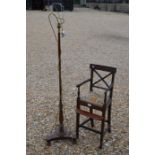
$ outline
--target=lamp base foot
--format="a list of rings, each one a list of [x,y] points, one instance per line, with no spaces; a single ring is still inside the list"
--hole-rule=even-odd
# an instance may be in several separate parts
[[[56,128],[55,132],[52,133],[45,138],[46,143],[47,141],[47,146],[50,146],[51,145],[51,141],[58,140],[71,140],[73,143],[74,145],[76,142],[76,138],[71,136],[71,133],[65,129],[64,128],[62,125],[60,125]]]

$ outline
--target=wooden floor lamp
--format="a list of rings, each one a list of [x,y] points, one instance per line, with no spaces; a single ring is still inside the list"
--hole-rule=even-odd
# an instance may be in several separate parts
[[[54,33],[55,38],[57,42],[58,48],[58,64],[59,80],[59,125],[56,129],[54,133],[52,133],[48,136],[47,136],[45,140],[46,140],[47,144],[48,145],[50,146],[51,145],[51,141],[58,140],[63,140],[68,139],[74,141],[72,142],[76,142],[76,138],[72,137],[70,133],[71,132],[69,132],[64,128],[63,119],[64,121],[63,115],[63,111],[62,94],[62,86],[61,69],[61,34],[62,24],[64,23],[64,19],[59,17],[55,13],[51,12],[48,17],[49,17],[50,24]],[[52,15],[56,18],[57,24],[58,33],[56,37],[56,34],[51,23],[50,16]]]

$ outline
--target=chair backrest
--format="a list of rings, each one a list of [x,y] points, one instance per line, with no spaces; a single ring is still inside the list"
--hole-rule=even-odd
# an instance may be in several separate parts
[[[107,66],[94,64],[90,64],[91,73],[90,74],[90,91],[94,90],[93,89],[93,88],[97,88],[106,90],[109,89],[107,90],[111,89],[112,91],[114,83],[114,79],[116,71],[116,68],[114,67]],[[102,82],[103,85],[104,83],[104,87],[100,86],[98,86],[96,85],[100,82]],[[98,76],[97,77],[100,79],[96,80],[94,78],[94,74]],[[104,72],[104,76],[99,73],[99,71],[102,72],[100,71]]]

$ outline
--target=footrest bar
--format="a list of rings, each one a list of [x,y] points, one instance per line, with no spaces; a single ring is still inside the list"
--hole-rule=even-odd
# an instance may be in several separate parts
[[[90,121],[90,118],[86,120],[79,125],[82,126],[85,124],[89,121]]]
[[[101,132],[97,130],[93,129],[83,125],[78,126],[81,127],[85,129],[89,130],[96,133],[101,134]]]

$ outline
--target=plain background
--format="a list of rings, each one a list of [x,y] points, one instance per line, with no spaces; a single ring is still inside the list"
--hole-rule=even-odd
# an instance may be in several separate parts
[[[1,41],[0,48],[0,91],[0,141],[0,155],[22,155],[26,154],[26,1],[18,0],[12,1],[1,1],[0,16],[0,35]],[[155,60],[155,41],[154,37],[155,33],[155,16],[154,18],[155,10],[155,2],[152,0],[148,1],[144,0],[130,0],[130,11],[129,16],[130,20],[129,29],[130,34],[129,39],[130,48],[129,51],[130,72],[129,73],[130,77],[129,84],[130,85],[129,92],[130,101],[129,105],[130,117],[129,115],[130,123],[130,129],[129,136],[130,144],[129,151],[131,155],[154,155],[155,153],[154,141],[155,137],[155,104],[154,99],[155,93],[154,89],[155,85],[155,76],[154,72]]]

